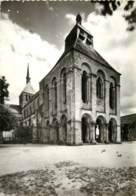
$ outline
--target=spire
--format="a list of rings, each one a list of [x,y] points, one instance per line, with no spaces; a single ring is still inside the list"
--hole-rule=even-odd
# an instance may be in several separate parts
[[[82,21],[82,18],[80,14],[78,13],[76,17],[76,23],[81,25]]]
[[[27,70],[26,83],[26,84],[29,83],[31,78],[30,79],[29,70],[29,65],[28,63]]]

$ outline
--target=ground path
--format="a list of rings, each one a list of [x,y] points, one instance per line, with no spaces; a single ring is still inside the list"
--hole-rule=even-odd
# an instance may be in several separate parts
[[[61,196],[72,195],[76,196],[99,195],[108,196],[106,195],[126,196],[130,195],[131,196],[136,195],[136,142],[131,143],[116,144],[104,145],[94,145],[72,146],[43,145],[0,145],[0,195],[25,195],[56,195]]]

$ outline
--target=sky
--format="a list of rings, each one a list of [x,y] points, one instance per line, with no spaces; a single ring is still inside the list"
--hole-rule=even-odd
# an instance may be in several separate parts
[[[117,71],[121,73],[121,115],[136,113],[136,60],[135,56],[136,46],[136,30],[131,32],[127,31],[128,24],[127,23],[122,16],[124,15],[123,9],[121,7],[111,16],[103,16],[99,15],[100,8],[97,3],[85,2],[33,2],[5,2],[7,1],[1,3],[0,25],[0,75],[4,75],[10,85],[9,88],[10,95],[8,103],[18,104],[18,97],[25,86],[27,65],[29,64],[30,70],[31,82],[36,92],[39,88],[39,82],[50,70],[55,64],[63,52],[64,50],[64,41],[67,35],[75,24],[75,19],[78,12],[82,15],[82,24],[94,37],[94,47]]]

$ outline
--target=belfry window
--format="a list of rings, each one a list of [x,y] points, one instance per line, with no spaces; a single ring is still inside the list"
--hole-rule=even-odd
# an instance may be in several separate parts
[[[103,98],[104,92],[103,82],[101,78],[99,77],[97,80],[96,89],[97,97],[101,99]]]
[[[88,101],[88,88],[86,87],[88,87],[87,83],[88,81],[87,72],[85,71],[83,71],[82,78],[82,101],[85,103],[89,102]]]
[[[109,95],[109,104],[111,109],[114,109],[115,107],[115,89],[112,83],[110,84]]]

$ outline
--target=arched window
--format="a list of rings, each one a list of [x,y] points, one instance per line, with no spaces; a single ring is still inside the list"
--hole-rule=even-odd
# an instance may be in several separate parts
[[[110,82],[109,96],[109,104],[111,109],[114,109],[115,107],[115,89],[112,82],[111,84]]]
[[[54,111],[58,110],[57,109],[57,82],[55,77],[52,82],[53,90],[53,100],[54,98],[53,107]]]
[[[45,98],[46,110],[49,110],[49,89],[48,85],[46,85],[45,90]]]
[[[99,77],[98,77],[96,85],[96,93],[98,98],[102,99],[104,94],[104,87],[102,79]]]
[[[82,78],[82,99],[84,103],[87,103],[88,101],[88,89],[87,86],[88,88],[87,81],[88,81],[87,72],[85,71],[83,71]]]
[[[66,76],[66,69],[64,68],[61,73],[62,85],[62,93],[63,99],[63,103],[66,103],[66,79],[67,81]]]

